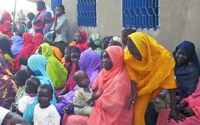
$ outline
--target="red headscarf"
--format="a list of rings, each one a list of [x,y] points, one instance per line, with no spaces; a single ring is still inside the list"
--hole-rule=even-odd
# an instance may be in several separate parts
[[[86,31],[77,31],[76,35],[77,33],[81,33],[83,36],[84,37],[82,43],[79,43],[77,46],[77,47],[80,46],[84,47],[86,50],[90,47],[87,46],[87,36],[85,32]]]
[[[43,42],[43,37],[44,37],[42,33],[39,33],[35,34],[35,35],[33,39],[34,48],[31,54],[31,55],[35,54],[35,53],[38,48]]]
[[[4,22],[0,27],[0,32],[3,32],[1,33],[8,35],[11,39],[12,35],[13,37],[14,35],[11,30],[12,29],[11,24],[12,20],[10,14],[8,12],[4,12],[2,17]]]
[[[19,61],[19,59],[23,56],[27,57],[28,59],[30,57],[34,48],[32,41],[33,37],[32,34],[28,33],[24,33],[23,36],[23,48],[22,49],[14,61],[15,66],[14,69],[16,71],[18,71],[20,69],[21,65]]]

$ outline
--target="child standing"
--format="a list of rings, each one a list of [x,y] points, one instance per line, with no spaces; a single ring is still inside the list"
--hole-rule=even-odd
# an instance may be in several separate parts
[[[45,5],[44,1],[38,1],[37,4],[37,9],[39,12],[33,21],[33,25],[36,25],[34,27],[35,33],[42,33],[43,35],[44,22],[42,20],[42,16],[41,16],[45,11]]]
[[[27,107],[34,103],[35,99],[36,99],[38,86],[40,85],[40,81],[36,78],[34,77],[32,77],[28,79],[26,83],[25,91],[27,94],[27,95],[21,98],[18,103],[18,106],[15,104],[12,105],[12,111],[16,111],[19,113],[17,114],[23,115],[23,114]]]
[[[46,35],[46,33],[50,32],[51,26],[52,28],[53,23],[51,19],[51,13],[46,11],[47,12],[45,12],[40,16],[42,16],[42,20],[46,25],[44,29],[43,30],[43,35]]]
[[[88,115],[90,116],[92,112],[93,108],[92,105],[93,105],[95,100],[96,100],[102,95],[103,91],[101,90],[100,89],[100,94],[96,95],[93,92],[97,90],[98,88],[98,86],[93,89],[89,88],[88,86],[90,83],[90,81],[87,74],[85,74],[87,73],[83,71],[79,71],[74,74],[74,80],[75,80],[77,85],[78,85],[77,89],[74,95],[74,99],[73,103],[74,107],[74,114],[83,115]]]
[[[50,104],[50,102],[52,99],[53,90],[51,85],[46,84],[42,84],[44,85],[39,86],[38,93],[38,100],[39,104],[36,105],[34,109],[34,117],[33,119],[34,125],[59,125],[60,123],[60,116],[57,111],[54,105]]]

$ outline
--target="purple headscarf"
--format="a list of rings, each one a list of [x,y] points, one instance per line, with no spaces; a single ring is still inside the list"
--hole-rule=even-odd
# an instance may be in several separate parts
[[[80,70],[85,71],[87,74],[90,80],[89,88],[90,87],[92,87],[92,84],[96,78],[98,74],[101,70],[101,58],[97,52],[92,50],[88,50],[84,51],[81,55],[80,60]],[[67,105],[73,102],[73,100],[74,94],[77,89],[77,85],[76,85],[73,91],[71,91],[66,94],[61,96],[62,97],[66,100],[61,101],[61,102],[56,104],[56,107],[58,111],[62,118],[63,114],[64,116],[63,108]]]

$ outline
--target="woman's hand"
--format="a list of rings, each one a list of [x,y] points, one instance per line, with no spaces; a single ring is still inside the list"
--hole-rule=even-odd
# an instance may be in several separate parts
[[[178,120],[182,121],[183,123],[185,119],[186,121],[186,117],[179,115],[178,110],[179,109],[174,109],[176,110],[171,110],[169,114],[169,118],[168,118],[167,122],[171,122],[170,121],[172,117],[177,123],[179,123]]]
[[[130,110],[131,106],[135,101],[137,96],[137,93],[134,93],[129,100],[128,105],[128,110]]]
[[[187,110],[186,109],[183,113],[185,116],[190,117],[195,115],[194,111],[191,109]]]
[[[183,102],[178,106],[184,108],[188,106],[188,103],[185,101]]]

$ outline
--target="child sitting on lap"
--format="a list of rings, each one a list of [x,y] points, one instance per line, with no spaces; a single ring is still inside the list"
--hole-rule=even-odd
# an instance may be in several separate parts
[[[75,79],[77,86],[78,84],[78,87],[74,95],[74,99],[73,103],[74,107],[74,113],[80,115],[88,115],[90,116],[92,112],[93,108],[94,100],[96,100],[102,95],[103,91],[101,90],[100,89],[100,94],[96,95],[93,92],[97,90],[98,88],[98,86],[93,89],[93,90],[87,86],[90,84],[90,81],[87,74],[83,71],[79,71],[74,74],[74,81]]]
[[[42,84],[44,85],[39,86],[38,93],[38,100],[39,104],[36,105],[34,109],[34,113],[33,117],[34,117],[33,119],[34,125],[60,125],[60,116],[56,109],[54,105],[50,104],[50,102],[52,99],[53,90],[51,85],[47,84]]]
[[[25,91],[27,94],[27,95],[21,98],[18,103],[18,106],[15,104],[12,105],[12,110],[13,112],[16,111],[19,113],[17,114],[23,115],[23,114],[27,107],[34,103],[35,99],[36,99],[38,86],[40,85],[40,81],[37,78],[33,77],[31,78],[29,78],[26,83]]]

